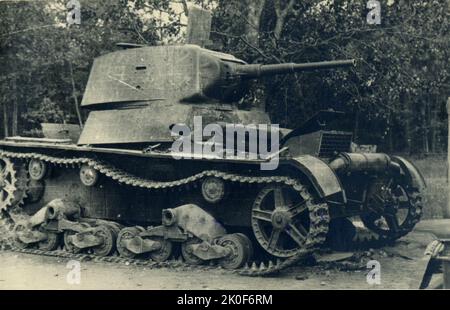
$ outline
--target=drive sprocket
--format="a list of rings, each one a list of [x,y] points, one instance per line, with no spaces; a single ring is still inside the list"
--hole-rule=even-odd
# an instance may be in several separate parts
[[[373,185],[368,195],[368,206],[371,211],[367,214],[361,216],[361,220],[368,229],[378,235],[380,239],[391,240],[396,240],[404,236],[414,229],[415,224],[419,222],[422,214],[422,197],[419,191],[406,185],[391,179],[389,182],[378,182]]]
[[[27,195],[26,191],[28,182],[27,172],[24,163],[13,161],[6,157],[0,157],[0,211],[6,212],[12,207],[22,205]]]

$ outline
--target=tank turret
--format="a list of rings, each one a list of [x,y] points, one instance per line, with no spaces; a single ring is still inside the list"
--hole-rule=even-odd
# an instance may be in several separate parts
[[[195,45],[184,45],[180,46],[161,46],[137,48],[114,52],[100,57],[95,60],[83,100],[82,106],[100,105],[110,103],[153,100],[171,100],[187,102],[207,101],[213,99],[230,103],[241,99],[247,89],[246,80],[270,75],[285,74],[318,69],[329,69],[354,65],[354,60],[331,61],[299,64],[290,63],[278,64],[247,64],[243,61],[231,55],[208,50]]]
[[[240,110],[235,104],[247,93],[249,80],[271,75],[292,73],[309,70],[354,66],[354,60],[331,61],[299,64],[288,63],[282,64],[249,64],[231,55],[202,48],[196,45],[187,44],[176,46],[160,46],[133,48],[117,51],[98,57],[94,62],[82,102],[82,106],[91,110],[78,144],[120,144],[158,142],[171,142],[170,125],[183,123],[190,125],[194,115],[202,115],[208,123],[226,122],[243,124],[256,123],[270,123],[268,116],[262,111],[252,111]]]
[[[355,65],[353,60],[330,61],[300,64],[289,63],[279,64],[248,64],[232,55],[211,50],[203,47],[212,43],[209,39],[211,27],[211,13],[197,7],[190,7],[186,44],[167,46],[147,46],[120,43],[121,50],[106,54],[95,59],[90,74],[81,105],[90,111],[78,144],[125,146],[155,143],[173,142],[170,130],[172,125],[181,123],[191,126],[194,116],[202,116],[205,123],[270,124],[270,117],[261,109],[243,110],[237,104],[245,95],[249,89],[249,80],[277,74],[287,74],[309,70],[338,68]]]

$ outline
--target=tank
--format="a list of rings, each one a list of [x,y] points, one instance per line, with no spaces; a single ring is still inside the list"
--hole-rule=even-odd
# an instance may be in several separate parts
[[[251,269],[252,275],[277,271],[314,252],[335,236],[344,222],[353,228],[346,235],[348,243],[359,238],[349,218],[355,219],[379,241],[392,241],[406,235],[420,219],[422,208],[420,193],[426,186],[422,176],[412,163],[402,157],[364,151],[352,141],[352,132],[331,126],[343,114],[335,111],[321,111],[299,128],[289,129],[275,127],[263,109],[243,109],[241,104],[251,80],[276,75],[299,73],[306,70],[337,69],[356,66],[354,59],[298,64],[249,64],[233,56],[190,44],[170,46],[142,46],[121,44],[126,48],[95,58],[81,105],[89,114],[77,143],[67,139],[8,137],[0,142],[0,209],[15,248],[54,251],[62,248],[72,254],[85,253],[106,257],[117,254],[126,259],[140,258],[160,262],[167,261],[179,253],[187,264],[197,265],[212,261],[228,269],[240,269],[253,261],[253,252],[270,261],[257,270]],[[201,133],[212,123],[216,131],[223,129],[222,140],[214,140],[216,153],[195,152],[211,145],[209,138],[193,139],[201,116]],[[182,142],[193,142],[191,150],[174,149],[174,142],[180,141],[180,127],[193,132]],[[261,138],[268,137],[268,145],[279,147],[266,152],[260,148]],[[252,135],[260,143],[255,147],[249,146]],[[276,165],[269,166],[276,159]]]

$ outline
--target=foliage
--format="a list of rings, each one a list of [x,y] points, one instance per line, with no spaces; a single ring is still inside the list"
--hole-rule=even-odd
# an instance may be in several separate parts
[[[58,104],[52,101],[48,98],[44,98],[43,100],[36,109],[30,109],[30,111],[24,114],[23,117],[26,121],[34,123],[34,122],[41,123],[63,123],[68,122],[72,117],[70,115],[66,115],[62,109]],[[36,126],[38,124],[32,124]]]
[[[447,173],[446,169],[441,169],[447,165],[447,160],[446,156],[438,155],[432,155],[426,158],[409,158],[419,170],[422,172],[428,187],[423,191],[424,205],[425,205],[423,217],[424,219],[437,218],[448,218],[448,204],[449,194],[448,190]]]
[[[450,48],[450,5],[448,0],[415,1],[397,0],[381,1],[381,25],[370,25],[365,21],[368,13],[367,0],[191,0],[153,0],[81,1],[82,25],[66,25],[66,0],[49,0],[44,2],[0,2],[0,65],[2,69],[0,88],[0,103],[10,111],[14,103],[19,105],[18,115],[26,112],[29,117],[20,122],[19,130],[29,130],[35,127],[33,117],[40,118],[38,111],[44,97],[58,104],[66,115],[75,115],[74,97],[80,102],[93,58],[115,49],[116,42],[132,42],[152,45],[162,43],[182,42],[187,4],[195,3],[213,10],[213,48],[228,52],[248,61],[262,63],[303,62],[347,58],[357,58],[358,66],[350,70],[318,71],[267,79],[256,83],[247,101],[266,106],[274,122],[291,128],[299,125],[318,110],[332,108],[352,113],[354,117],[356,139],[361,143],[376,143],[381,145],[381,150],[412,153],[438,152],[445,149],[447,137],[445,103],[450,92]],[[15,117],[9,112],[7,120],[11,122]]]
[[[366,7],[367,1],[290,1],[274,0],[256,1],[252,0],[240,1],[220,1],[223,11],[217,10],[215,27],[222,35],[223,49],[255,62],[302,62],[349,58],[358,59],[358,66],[351,70],[341,70],[304,73],[293,76],[282,76],[265,82],[261,87],[267,91],[266,104],[274,121],[288,127],[296,127],[317,110],[331,108],[354,113],[356,126],[355,131],[356,138],[363,143],[377,143],[389,151],[423,152],[440,151],[445,148],[446,132],[445,102],[449,94],[449,77],[450,13],[449,2],[441,0],[427,1],[381,1],[381,25],[370,25],[365,21],[369,11]],[[260,14],[258,24],[248,25],[254,13]],[[257,42],[251,42],[252,35],[252,29],[258,33]],[[264,9],[260,11],[256,8],[262,5]]]
[[[133,42],[151,44],[156,44],[160,37],[176,35],[178,29],[170,21],[166,23],[160,22],[153,16],[154,7],[165,9],[170,1],[161,0],[143,1],[137,0],[133,5],[126,0],[112,1],[101,0],[89,1],[81,1],[81,11],[82,21],[80,25],[69,25],[66,21],[66,0],[50,0],[45,2],[37,1],[14,1],[0,2],[0,64],[2,71],[0,78],[0,108],[5,109],[8,117],[2,119],[3,129],[13,127],[14,122],[19,122],[19,132],[32,130],[43,116],[41,112],[46,108],[40,106],[44,98],[48,98],[64,111],[65,117],[69,116],[68,121],[76,122],[74,99],[80,102],[93,60],[97,56],[116,49],[115,44],[119,42]],[[13,106],[19,106],[14,116]],[[22,119],[17,116],[26,113]]]

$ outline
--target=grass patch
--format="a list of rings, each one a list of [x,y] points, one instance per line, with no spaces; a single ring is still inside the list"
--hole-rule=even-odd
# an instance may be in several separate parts
[[[448,203],[447,167],[447,159],[446,154],[442,155],[435,155],[424,158],[412,158],[410,159],[420,171],[426,180],[427,186],[423,194],[424,200],[424,212],[423,219],[440,218],[444,216],[445,209]]]

